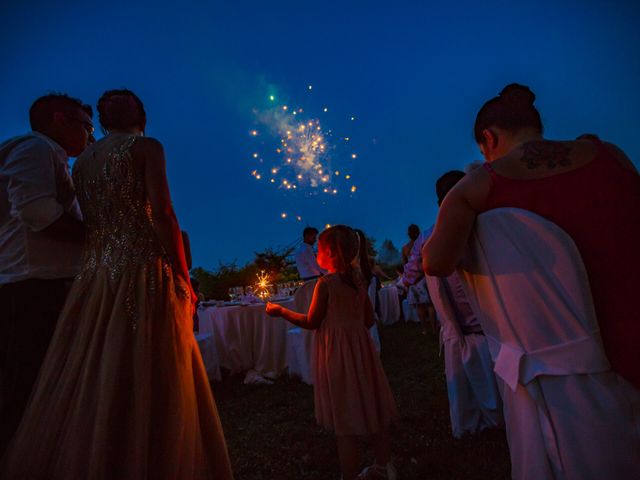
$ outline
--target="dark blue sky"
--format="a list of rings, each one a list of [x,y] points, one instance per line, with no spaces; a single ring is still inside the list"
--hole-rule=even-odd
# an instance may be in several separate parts
[[[405,240],[406,225],[413,222],[427,228],[436,215],[434,182],[441,173],[481,158],[471,134],[474,117],[481,104],[513,80],[532,86],[549,138],[571,138],[590,131],[622,147],[638,167],[640,162],[640,8],[632,1],[345,2],[240,2],[62,2],[27,1],[2,3],[0,41],[0,134],[4,138],[28,131],[28,107],[35,97],[53,90],[67,92],[93,105],[105,89],[126,87],[136,91],[145,103],[149,119],[147,133],[164,142],[173,199],[182,227],[190,233],[195,264],[214,269],[220,261],[249,261],[254,251],[293,242],[305,224],[347,223],[361,228],[380,241],[390,237],[399,247]],[[358,159],[335,158],[335,164],[350,170],[358,187],[357,194],[332,197],[293,197],[251,177],[256,140],[247,133],[256,126],[252,109],[266,107],[269,95],[318,115],[325,105],[331,110],[322,118],[324,128],[351,136]],[[301,213],[303,221],[278,218],[282,211]],[[354,114],[356,122],[345,121]]]

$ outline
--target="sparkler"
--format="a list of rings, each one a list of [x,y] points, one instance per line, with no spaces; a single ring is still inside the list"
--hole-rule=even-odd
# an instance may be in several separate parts
[[[269,280],[270,282],[269,275],[264,271],[260,271],[257,275],[258,280],[254,287],[254,291],[255,295],[264,300],[268,298],[270,294],[269,289],[270,285]]]

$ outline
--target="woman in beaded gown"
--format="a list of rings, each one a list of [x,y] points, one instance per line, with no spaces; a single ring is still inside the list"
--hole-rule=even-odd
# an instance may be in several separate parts
[[[178,225],[173,212],[166,180],[162,147],[158,141],[140,136],[145,127],[145,114],[141,101],[130,90],[107,91],[99,101],[100,122],[109,134],[86,150],[77,160],[73,177],[88,233],[83,267],[70,292],[22,422],[0,467],[0,478],[23,479],[136,479],[232,479],[232,474],[220,420],[192,330],[193,293],[191,289]]]

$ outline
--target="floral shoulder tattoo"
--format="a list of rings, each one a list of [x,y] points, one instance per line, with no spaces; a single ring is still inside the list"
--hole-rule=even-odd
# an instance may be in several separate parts
[[[525,163],[528,169],[535,169],[542,166],[546,166],[548,170],[552,170],[559,166],[567,166],[571,164],[569,157],[570,148],[559,142],[555,142],[540,140],[533,140],[522,145],[523,154],[520,160]]]

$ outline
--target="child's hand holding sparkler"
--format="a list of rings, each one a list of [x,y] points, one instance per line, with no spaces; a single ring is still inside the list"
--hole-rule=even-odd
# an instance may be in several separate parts
[[[268,302],[266,305],[266,310],[265,310],[267,314],[268,315],[272,317],[281,317],[283,312],[283,307],[280,305]]]

